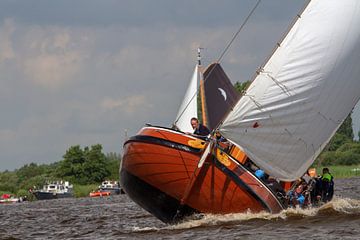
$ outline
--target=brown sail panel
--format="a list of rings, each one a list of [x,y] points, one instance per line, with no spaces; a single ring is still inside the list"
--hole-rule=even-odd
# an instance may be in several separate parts
[[[214,63],[209,65],[203,74],[205,81],[204,87],[205,89],[205,95],[207,110],[207,117],[208,115],[207,123],[207,127],[212,130],[217,127],[220,122],[224,117],[236,103],[240,97],[240,94],[236,90],[222,68],[219,63]]]

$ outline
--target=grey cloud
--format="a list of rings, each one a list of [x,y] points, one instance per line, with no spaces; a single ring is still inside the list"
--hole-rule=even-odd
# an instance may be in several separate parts
[[[199,0],[195,1],[187,0],[183,1],[167,0],[158,0],[154,1],[144,0],[118,1],[114,0],[101,1],[93,0],[82,0],[78,1],[64,0],[60,1],[34,0],[23,1],[19,0],[3,0],[1,4],[0,13],[0,18],[5,18],[14,17],[24,24],[34,24],[71,25],[91,25],[106,26],[116,24],[120,24],[134,26],[151,26],[159,24],[189,25],[204,26],[219,26],[231,24],[239,24],[239,20],[248,13],[255,3],[255,1],[247,0],[240,1],[234,0],[219,1],[213,0]],[[263,20],[270,19],[280,19],[289,8],[294,8],[294,4],[299,9],[306,1],[290,1],[273,0],[271,1],[262,1],[257,13]]]
[[[0,62],[0,101],[0,111],[7,113],[0,120],[0,170],[16,168],[30,162],[51,162],[59,160],[67,148],[74,144],[89,145],[102,143],[105,151],[121,152],[125,128],[129,135],[135,134],[146,121],[158,125],[169,126],[174,119],[196,61],[196,48],[200,46],[205,47],[203,53],[205,65],[217,59],[241,21],[245,17],[254,1],[225,1],[226,3],[215,1],[143,1],[0,1],[0,32],[4,30],[6,19],[11,19],[11,30],[7,33],[13,52],[12,57]],[[288,8],[286,12],[280,14],[279,9],[265,2],[252,20],[240,35],[223,61],[223,66],[234,82],[247,80],[268,54],[294,14],[299,10],[299,2],[290,6],[282,1],[271,1],[275,4],[283,3],[283,9]],[[258,17],[265,12],[269,12],[268,17]],[[273,18],[269,15],[271,11],[277,14]],[[214,15],[208,16],[211,11]]]

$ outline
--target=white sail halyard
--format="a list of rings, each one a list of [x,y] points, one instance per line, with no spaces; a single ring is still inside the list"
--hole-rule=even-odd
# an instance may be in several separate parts
[[[254,162],[271,175],[283,180],[293,180],[301,176],[313,162],[320,153],[359,99],[360,95],[360,27],[360,0],[312,0],[274,53],[254,80],[244,96],[239,100],[234,109],[227,117],[220,129],[223,135],[238,144]]]
[[[194,71],[193,75],[191,79],[183,100],[182,104],[181,104],[176,117],[176,121],[175,124],[178,129],[184,132],[194,132],[190,123],[190,119],[194,117],[198,118],[197,94],[198,88],[198,84],[200,77],[201,73],[199,70],[199,65],[196,65]]]

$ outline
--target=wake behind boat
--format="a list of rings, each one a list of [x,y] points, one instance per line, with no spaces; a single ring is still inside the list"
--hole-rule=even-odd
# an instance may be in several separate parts
[[[184,97],[190,100],[181,107],[175,123],[179,130],[153,126],[146,126],[124,143],[124,152],[120,174],[121,184],[130,198],[162,221],[170,223],[180,221],[184,216],[197,212],[218,214],[267,211],[275,214],[292,205],[295,195],[302,193],[307,196],[309,206],[319,200],[327,201],[331,199],[322,194],[318,195],[316,187],[317,179],[313,177],[305,184],[306,180],[300,182],[295,181],[304,175],[358,101],[360,96],[360,69],[357,65],[360,61],[360,4],[355,0],[338,1],[334,0],[311,0],[306,6],[266,63],[257,72],[251,84],[240,99],[235,97],[235,102],[231,103],[227,102],[227,89],[223,87],[211,87],[224,97],[209,105],[209,100],[216,92],[202,93],[203,105],[203,120],[209,120],[206,125],[214,132],[218,131],[227,141],[227,145],[217,139],[214,134],[200,138],[185,133],[183,125],[191,119],[182,117],[195,107],[191,101],[194,97]],[[205,81],[200,81],[201,89],[209,91],[205,85],[216,84],[229,80],[217,62],[203,71]],[[227,106],[221,115],[211,113]]]

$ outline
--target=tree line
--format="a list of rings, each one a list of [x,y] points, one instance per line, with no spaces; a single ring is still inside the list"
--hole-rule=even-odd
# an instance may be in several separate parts
[[[97,144],[90,147],[87,146],[81,149],[80,145],[71,146],[63,156],[63,160],[49,164],[39,164],[33,163],[27,164],[13,171],[5,171],[0,173],[0,192],[8,192],[20,195],[27,195],[28,190],[34,187],[41,187],[46,181],[63,180],[70,181],[70,183],[82,185],[95,184],[101,183],[104,179],[119,180],[119,168],[121,160],[121,155],[113,152],[104,154],[102,150],[102,145]]]
[[[354,140],[354,136],[353,131],[351,113],[345,120],[323,151],[320,155],[316,160],[314,164],[318,166],[331,165],[355,165],[360,164],[360,142]]]

